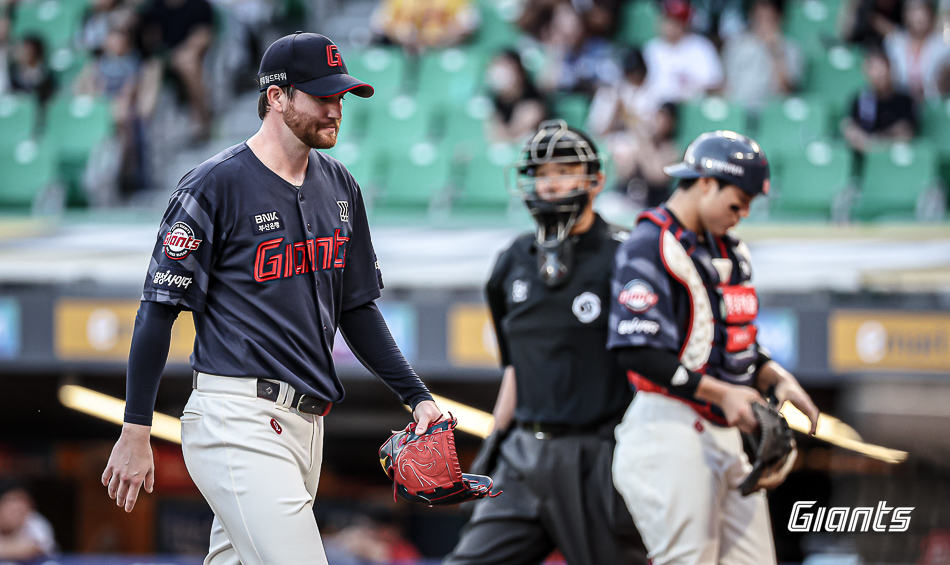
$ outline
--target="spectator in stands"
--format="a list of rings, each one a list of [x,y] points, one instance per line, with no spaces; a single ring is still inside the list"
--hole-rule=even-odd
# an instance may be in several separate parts
[[[856,152],[861,153],[879,146],[900,141],[910,141],[915,135],[917,128],[917,119],[914,101],[907,93],[896,89],[892,77],[890,63],[885,53],[879,49],[870,49],[865,57],[864,70],[870,88],[859,93],[853,102],[849,116],[842,121],[842,133],[849,144]]]
[[[595,94],[588,115],[587,129],[595,136],[603,137],[638,129],[651,120],[659,107],[660,102],[655,94],[648,86],[648,70],[641,51],[632,47],[623,58],[623,78],[615,84],[607,84],[600,87]]]
[[[692,10],[686,0],[663,0],[663,18],[661,24],[661,36],[649,40],[644,46],[644,57],[650,73],[649,84],[661,101],[677,102],[696,99],[721,87],[723,73],[719,56],[712,42],[702,36],[688,31]]]
[[[120,0],[92,0],[84,20],[80,34],[79,43],[82,48],[93,54],[100,53],[111,29],[129,26],[134,16],[133,11]]]
[[[524,4],[516,24],[522,29],[536,39],[543,40],[548,32],[557,7],[564,4],[571,4],[582,20],[587,31],[590,35],[607,38],[611,37],[615,31],[620,19],[620,8],[623,0],[587,0],[576,2],[568,0],[527,0]]]
[[[56,545],[52,528],[49,522],[35,510],[33,500],[29,493],[21,486],[9,483],[0,489],[0,551],[0,560],[24,561],[51,555],[56,551]]]
[[[489,130],[487,138],[493,141],[507,141],[518,142],[537,131],[537,127],[547,114],[544,98],[531,79],[524,67],[518,52],[506,49],[494,57],[487,68],[486,82],[491,92],[491,97],[494,107],[494,112],[488,126]]]
[[[937,83],[937,73],[940,65],[950,54],[950,49],[944,40],[941,33],[935,29],[935,18],[934,7],[929,0],[906,0],[903,11],[904,29],[897,28],[884,38],[884,47],[892,65],[895,82],[898,87],[905,90],[919,102],[925,97],[933,99],[940,98]]]
[[[583,93],[591,96],[599,85],[616,83],[620,79],[621,73],[619,66],[614,62],[611,45],[605,38],[593,36],[589,33],[581,16],[570,2],[564,2],[557,5],[545,41],[547,59],[541,81],[543,90],[550,91]]]
[[[214,19],[212,7],[207,0],[151,0],[141,17],[141,37],[144,53],[150,57],[155,57],[167,64],[178,80],[191,109],[195,129],[192,133],[193,140],[200,141],[209,138],[212,118],[204,76],[204,57],[212,41]]]
[[[884,38],[895,30],[901,23],[904,0],[854,0],[848,5],[851,12],[848,19],[846,39],[850,42],[864,45],[877,47],[881,46]]]
[[[710,38],[717,47],[743,31],[746,25],[744,16],[746,7],[748,3],[744,0],[691,0],[693,12],[691,23],[692,31]]]
[[[376,33],[414,53],[430,48],[448,47],[461,43],[477,29],[479,22],[479,13],[470,0],[383,0],[372,17],[372,26]]]
[[[9,72],[11,63],[10,59],[11,53],[9,37],[11,22],[5,10],[0,9],[0,95],[7,93],[12,89]]]
[[[374,518],[364,517],[330,535],[324,537],[327,556],[332,563],[342,565],[411,565],[417,563],[422,557],[414,545],[404,538],[395,520],[387,515],[387,517]]]
[[[117,178],[122,193],[127,195],[149,186],[145,155],[143,150],[147,115],[139,103],[144,83],[143,63],[140,56],[134,49],[133,40],[129,31],[121,28],[114,28],[109,31],[102,46],[100,54],[85,66],[74,83],[75,94],[95,96],[104,96],[110,99],[120,149],[117,170],[112,172],[112,176]]]
[[[630,132],[629,143],[625,150],[614,154],[617,176],[620,180],[620,186],[634,206],[638,208],[650,208],[664,203],[670,194],[670,178],[663,172],[663,167],[678,162],[681,157],[681,152],[674,141],[677,131],[677,106],[672,103],[664,103],[651,121]]]
[[[734,37],[726,42],[722,55],[726,81],[725,91],[728,97],[751,111],[760,110],[768,101],[778,96],[789,94],[796,89],[802,77],[804,68],[804,58],[800,49],[794,42],[784,37],[782,30],[782,13],[778,0],[755,0],[749,10],[749,30]]]
[[[13,61],[9,69],[9,80],[13,91],[36,95],[41,103],[46,103],[53,94],[55,89],[55,85],[53,77],[47,63],[44,43],[40,38],[33,36],[28,36],[23,38],[16,48]]]

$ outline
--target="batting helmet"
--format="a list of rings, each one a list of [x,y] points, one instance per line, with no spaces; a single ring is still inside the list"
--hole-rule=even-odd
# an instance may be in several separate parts
[[[690,179],[709,177],[715,178],[725,184],[734,185],[750,195],[768,194],[770,185],[768,160],[759,144],[750,138],[734,132],[721,130],[702,134],[693,141],[686,150],[683,162],[665,167],[664,171],[671,177]]]

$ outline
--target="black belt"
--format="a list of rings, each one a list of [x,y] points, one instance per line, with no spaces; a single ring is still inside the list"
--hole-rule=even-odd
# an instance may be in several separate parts
[[[324,416],[328,414],[332,406],[332,402],[321,399],[295,391],[290,405],[299,412]],[[258,379],[257,384],[257,397],[276,402],[279,395],[279,384],[262,379]]]
[[[319,399],[315,397],[294,391],[291,406],[301,413],[313,414],[323,416],[328,414],[332,406],[332,402]],[[257,378],[257,397],[275,402],[278,400],[280,389],[279,383]],[[197,378],[198,374],[196,370],[193,374],[193,388],[197,388]]]
[[[605,422],[599,422],[581,426],[562,424],[525,421],[518,421],[516,424],[519,428],[533,432],[537,439],[548,439],[559,436],[596,434],[604,428]]]

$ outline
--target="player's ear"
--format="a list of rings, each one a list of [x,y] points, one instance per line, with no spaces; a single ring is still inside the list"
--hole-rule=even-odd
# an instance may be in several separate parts
[[[268,103],[271,109],[279,113],[283,113],[283,104],[286,102],[287,98],[281,88],[275,85],[271,85],[267,90],[267,95]]]
[[[605,176],[602,171],[598,171],[596,175],[596,184],[591,187],[590,191],[591,197],[594,197],[604,190]]]

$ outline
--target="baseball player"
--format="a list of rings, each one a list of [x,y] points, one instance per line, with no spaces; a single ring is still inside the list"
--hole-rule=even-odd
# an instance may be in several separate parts
[[[485,289],[505,372],[495,409],[495,429],[478,459],[488,459],[484,452],[500,441],[493,477],[503,495],[474,502],[473,515],[447,565],[540,564],[554,548],[559,548],[570,565],[646,564],[645,551],[624,503],[611,482],[610,469],[614,444],[613,432],[632,396],[612,354],[606,350],[609,289],[608,273],[615,251],[629,233],[604,221],[591,207],[604,184],[602,161],[593,142],[583,133],[558,120],[546,122],[524,148],[521,160],[515,164],[518,187],[538,229],[519,237],[499,257]]]
[[[745,498],[735,489],[752,468],[743,449],[740,431],[752,433],[757,425],[750,403],[763,401],[762,394],[773,392],[780,405],[787,399],[810,418],[814,434],[819,411],[794,377],[770,358],[766,350],[757,344],[755,320],[758,308],[748,248],[729,231],[748,213],[752,199],[769,191],[769,165],[758,143],[734,132],[720,131],[701,135],[687,149],[683,163],[667,167],[666,173],[681,180],[667,203],[642,213],[630,238],[619,247],[612,270],[609,343],[637,393],[616,432],[617,444],[613,465],[614,482],[630,509],[654,565],[764,565],[776,563],[766,499],[762,490]]]
[[[206,565],[327,563],[312,509],[322,460],[323,418],[345,395],[330,356],[337,327],[361,361],[411,407],[420,432],[442,415],[429,393],[398,350],[375,303],[382,285],[359,186],[342,164],[315,149],[333,148],[341,121],[344,94],[371,97],[374,88],[350,76],[336,45],[322,35],[298,32],[275,41],[264,54],[258,78],[261,93],[258,109],[263,124],[255,135],[202,163],[181,180],[164,215],[147,275],[133,335],[129,360],[125,425],[101,479],[112,499],[131,512],[142,484],[151,493],[155,477],[148,435],[160,376],[166,360],[172,325],[180,310],[192,310],[196,329],[193,391],[182,416],[182,448],[188,471],[215,514]]]

